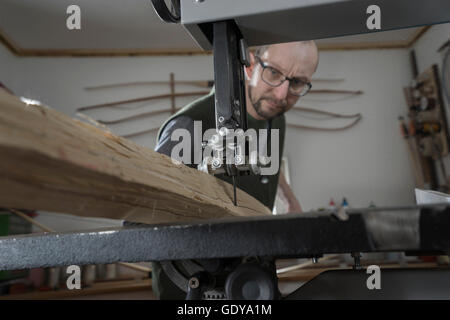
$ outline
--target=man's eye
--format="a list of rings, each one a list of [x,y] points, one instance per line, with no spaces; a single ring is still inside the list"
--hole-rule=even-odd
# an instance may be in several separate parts
[[[279,75],[279,72],[274,69],[270,68],[269,68],[271,75],[275,76]]]

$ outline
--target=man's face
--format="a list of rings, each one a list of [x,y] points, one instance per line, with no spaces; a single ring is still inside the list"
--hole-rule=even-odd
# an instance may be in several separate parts
[[[284,81],[280,86],[274,87],[262,80],[263,66],[253,57],[251,67],[246,71],[249,78],[248,85],[247,109],[250,114],[259,120],[267,120],[272,119],[286,112],[292,108],[300,97],[290,93],[288,80]],[[265,64],[277,70],[285,76],[289,78],[298,78],[306,82],[310,82],[316,67],[318,57],[316,48],[312,45],[301,45],[288,43],[271,46],[264,52],[260,58]]]

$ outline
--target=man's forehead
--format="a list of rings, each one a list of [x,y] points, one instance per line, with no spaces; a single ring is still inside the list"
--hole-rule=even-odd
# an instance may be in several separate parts
[[[314,46],[309,45],[289,44],[270,45],[264,52],[261,57],[262,59],[281,71],[285,73],[294,73],[297,75],[302,75],[306,72],[310,73],[312,68],[312,73],[317,59]]]

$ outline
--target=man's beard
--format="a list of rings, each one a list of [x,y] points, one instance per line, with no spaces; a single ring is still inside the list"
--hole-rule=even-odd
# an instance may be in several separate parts
[[[281,115],[287,111],[288,109],[287,103],[274,100],[269,97],[264,97],[264,96],[255,101],[252,96],[252,89],[250,86],[248,89],[249,98],[255,110],[258,115],[266,120],[271,120]],[[277,104],[280,109],[276,113],[264,110],[262,104],[263,100],[265,100],[273,102]]]

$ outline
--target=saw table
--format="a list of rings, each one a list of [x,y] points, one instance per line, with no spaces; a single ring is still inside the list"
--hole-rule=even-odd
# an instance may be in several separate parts
[[[0,237],[0,270],[91,264],[103,264],[121,261],[126,262],[163,261],[168,274],[187,292],[189,298],[201,298],[208,290],[219,290],[225,297],[238,299],[253,298],[271,299],[279,298],[274,261],[281,258],[311,258],[320,259],[321,255],[335,253],[404,252],[415,255],[446,254],[450,253],[450,205],[442,204],[392,208],[349,209],[344,212],[331,211],[250,218],[238,218],[165,225],[149,225],[125,223],[124,227],[82,232],[54,233]],[[401,283],[403,278],[414,279],[412,286],[417,289],[424,282],[435,292],[442,292],[440,298],[450,298],[450,289],[440,291],[436,289],[450,287],[450,269],[439,270],[439,277],[435,276],[436,270],[420,271],[422,276],[410,277],[411,270],[396,271],[395,276]],[[392,286],[389,296],[405,298],[404,287]],[[350,286],[361,280],[361,271],[346,274],[346,278],[354,277],[354,281],[347,282]],[[334,293],[345,291],[342,287],[331,287]],[[192,274],[187,274],[178,269],[179,263]],[[298,297],[306,298],[300,289]],[[420,296],[417,290],[411,292]],[[424,290],[424,298],[429,290]],[[331,277],[329,271],[325,277]],[[386,288],[381,292],[386,295]],[[327,290],[328,296],[333,293]],[[248,291],[249,286],[254,289]]]

